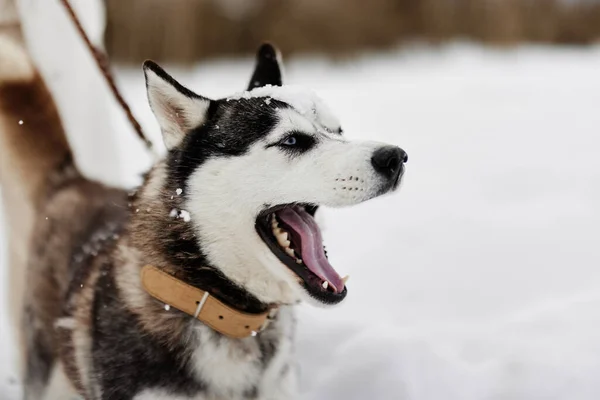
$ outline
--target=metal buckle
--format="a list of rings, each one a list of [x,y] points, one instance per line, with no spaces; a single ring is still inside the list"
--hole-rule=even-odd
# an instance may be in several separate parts
[[[269,312],[264,322],[259,329],[258,332],[262,332],[263,331],[268,327],[272,320],[276,318],[278,311],[278,307],[273,307]]]
[[[209,291],[205,292],[202,298],[198,304],[196,310],[194,314],[194,318],[198,318],[198,316],[200,313],[205,303],[209,296]]]

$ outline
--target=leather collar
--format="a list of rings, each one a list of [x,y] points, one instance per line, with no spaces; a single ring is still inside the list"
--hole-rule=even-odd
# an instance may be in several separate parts
[[[223,335],[233,338],[244,338],[255,335],[264,330],[275,316],[278,310],[277,306],[272,306],[268,311],[258,314],[253,314],[242,312],[227,305],[205,291],[190,285],[151,265],[147,265],[142,268],[141,275],[142,286],[152,297],[197,319]]]

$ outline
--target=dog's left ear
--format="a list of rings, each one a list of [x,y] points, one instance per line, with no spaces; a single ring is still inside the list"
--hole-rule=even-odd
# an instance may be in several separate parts
[[[256,66],[249,85],[248,90],[267,85],[280,86],[282,85],[282,71],[281,56],[278,50],[272,45],[268,43],[264,43],[258,50],[256,57]]]
[[[196,94],[179,83],[154,62],[146,61],[143,66],[146,81],[147,93],[150,106],[160,126],[166,148],[170,150],[180,144],[187,133],[205,123],[211,100]]]

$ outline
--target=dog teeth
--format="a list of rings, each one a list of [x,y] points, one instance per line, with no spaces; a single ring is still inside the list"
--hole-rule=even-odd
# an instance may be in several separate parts
[[[342,281],[344,284],[345,285],[349,278],[349,275],[346,275],[346,276],[342,278]]]
[[[327,289],[329,285],[328,281],[324,281],[322,284],[322,287],[325,289]]]
[[[289,237],[288,233],[282,230],[281,229],[277,235],[276,233],[277,242],[278,240],[279,245],[285,248],[289,247],[290,244]]]
[[[274,214],[270,215],[272,230],[273,234],[279,245],[285,252],[289,256],[295,259],[296,264],[302,264],[303,262],[300,258],[296,257],[295,251],[290,247],[291,243],[290,234],[279,226],[279,224]]]

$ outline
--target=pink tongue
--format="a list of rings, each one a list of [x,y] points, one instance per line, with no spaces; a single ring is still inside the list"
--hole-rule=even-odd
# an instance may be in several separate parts
[[[301,257],[304,263],[308,269],[323,280],[329,282],[335,292],[339,293],[343,290],[344,284],[341,278],[329,263],[325,255],[322,243],[322,238],[320,230],[313,217],[300,207],[286,208],[277,212],[278,218],[300,238],[301,243],[295,245],[300,247]]]

